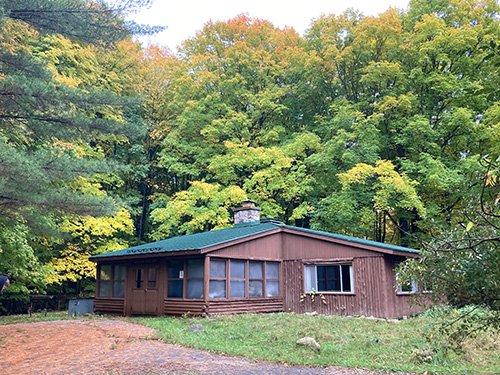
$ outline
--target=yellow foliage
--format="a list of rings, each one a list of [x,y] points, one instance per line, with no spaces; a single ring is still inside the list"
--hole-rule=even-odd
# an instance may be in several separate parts
[[[81,177],[77,177],[71,184],[72,188],[83,193],[96,196],[105,196],[106,192],[102,190],[102,187],[100,183],[96,182],[92,182],[87,179],[88,178]]]
[[[66,219],[61,226],[61,230],[79,238],[82,243],[90,245],[95,243],[96,238],[103,239],[112,237],[119,232],[120,232],[132,235],[133,231],[133,222],[129,212],[123,208],[118,210],[114,216],[104,217],[80,216]]]
[[[375,167],[364,163],[359,163],[348,171],[344,173],[340,173],[338,176],[344,190],[348,190],[352,184],[357,184],[368,185],[373,193],[373,208],[378,211],[392,212],[400,208],[411,210],[416,209],[421,217],[425,217],[426,210],[415,188],[418,184],[418,182],[409,178],[405,173],[400,174],[396,171],[393,162],[386,160],[377,160]]]
[[[89,261],[89,257],[93,254],[102,253],[122,249],[128,246],[128,242],[115,238],[120,234],[127,234],[131,235],[133,232],[133,222],[128,211],[123,208],[117,211],[115,215],[108,217],[75,216],[66,218],[60,227],[61,231],[71,234],[75,243],[69,244],[64,249],[58,256],[51,259],[47,265],[49,272],[47,279],[47,284],[61,284],[66,281],[75,282],[87,278],[91,278],[95,276],[95,263]]]
[[[90,253],[83,251],[74,245],[70,245],[62,252],[60,257],[51,259],[47,266],[50,272],[49,273],[46,280],[48,284],[61,284],[66,281],[75,282],[84,278],[91,278],[95,277],[95,263],[89,260]]]

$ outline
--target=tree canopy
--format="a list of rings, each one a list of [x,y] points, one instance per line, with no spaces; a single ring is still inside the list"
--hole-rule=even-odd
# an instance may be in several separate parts
[[[92,289],[92,268],[87,259],[92,254],[180,234],[231,226],[231,209],[242,199],[254,199],[262,208],[262,214],[292,224],[423,249],[423,260],[408,267],[412,276],[428,280],[429,275],[444,275],[449,282],[442,293],[457,295],[453,303],[482,302],[498,307],[490,298],[497,286],[498,243],[494,233],[498,230],[500,109],[499,102],[499,7],[495,0],[412,0],[407,10],[390,9],[377,16],[368,17],[351,10],[339,15],[323,15],[312,21],[303,37],[290,28],[279,28],[264,20],[241,15],[227,21],[209,22],[174,53],[157,46],[142,47],[132,40],[132,33],[151,33],[158,29],[125,22],[125,16],[150,2],[146,1],[93,2],[89,0],[3,1],[0,11],[0,272],[11,273],[19,286],[10,293],[38,291],[81,293]],[[484,262],[488,262],[487,296],[471,292],[485,279],[476,277]],[[463,238],[470,242],[467,251],[458,245]]]

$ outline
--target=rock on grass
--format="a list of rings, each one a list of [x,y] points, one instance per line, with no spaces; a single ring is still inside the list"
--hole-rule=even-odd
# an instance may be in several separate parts
[[[314,338],[310,337],[304,337],[296,341],[296,343],[297,345],[308,346],[314,349],[315,350],[320,351],[320,345]]]

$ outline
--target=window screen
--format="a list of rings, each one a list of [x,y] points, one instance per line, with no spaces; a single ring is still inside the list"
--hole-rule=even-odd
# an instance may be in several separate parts
[[[280,295],[279,280],[279,262],[266,262],[265,265],[266,284],[265,285],[266,293],[266,297],[275,297]]]
[[[226,270],[226,260],[210,259],[210,271],[209,294],[209,298],[226,298],[226,289],[227,285]]]
[[[169,262],[167,269],[168,278],[167,289],[167,296],[170,298],[182,298],[183,294],[183,282],[184,266],[184,262],[180,261]]]
[[[114,268],[113,289],[113,297],[119,298],[123,298],[124,297],[125,285],[125,281],[126,269],[124,265],[115,265]]]
[[[188,260],[187,263],[187,279],[186,294],[186,298],[193,299],[198,299],[203,298],[203,294],[204,268],[204,260]]]
[[[102,297],[111,297],[111,269],[112,271],[111,265],[102,265],[100,269],[99,296]]]
[[[246,261],[242,260],[231,260],[230,263],[230,297],[233,298],[242,298],[246,296]]]

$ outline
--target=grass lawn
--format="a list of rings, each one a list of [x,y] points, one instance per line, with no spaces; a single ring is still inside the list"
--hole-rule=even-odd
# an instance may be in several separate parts
[[[290,313],[278,313],[274,314],[243,314],[205,318],[197,317],[173,317],[131,318],[131,321],[155,328],[163,341],[214,352],[260,360],[307,366],[323,366],[334,365],[365,368],[378,370],[411,372],[491,374],[500,373],[500,346],[498,342],[498,335],[486,334],[465,344],[465,352],[461,355],[436,350],[428,340],[432,319],[423,317],[413,318],[395,323],[361,318],[330,316],[309,316]],[[312,336],[322,345],[319,353],[307,347],[296,346],[296,340],[305,336]],[[424,358],[417,353],[432,351],[432,358]],[[191,330],[192,325],[202,325],[203,329],[199,331]]]
[[[69,316],[67,311],[58,311],[56,312],[48,312],[45,316],[45,313],[41,312],[33,313],[31,317],[27,314],[16,315],[0,316],[0,325],[8,324],[23,323],[35,322],[46,321],[61,320],[72,319]]]

